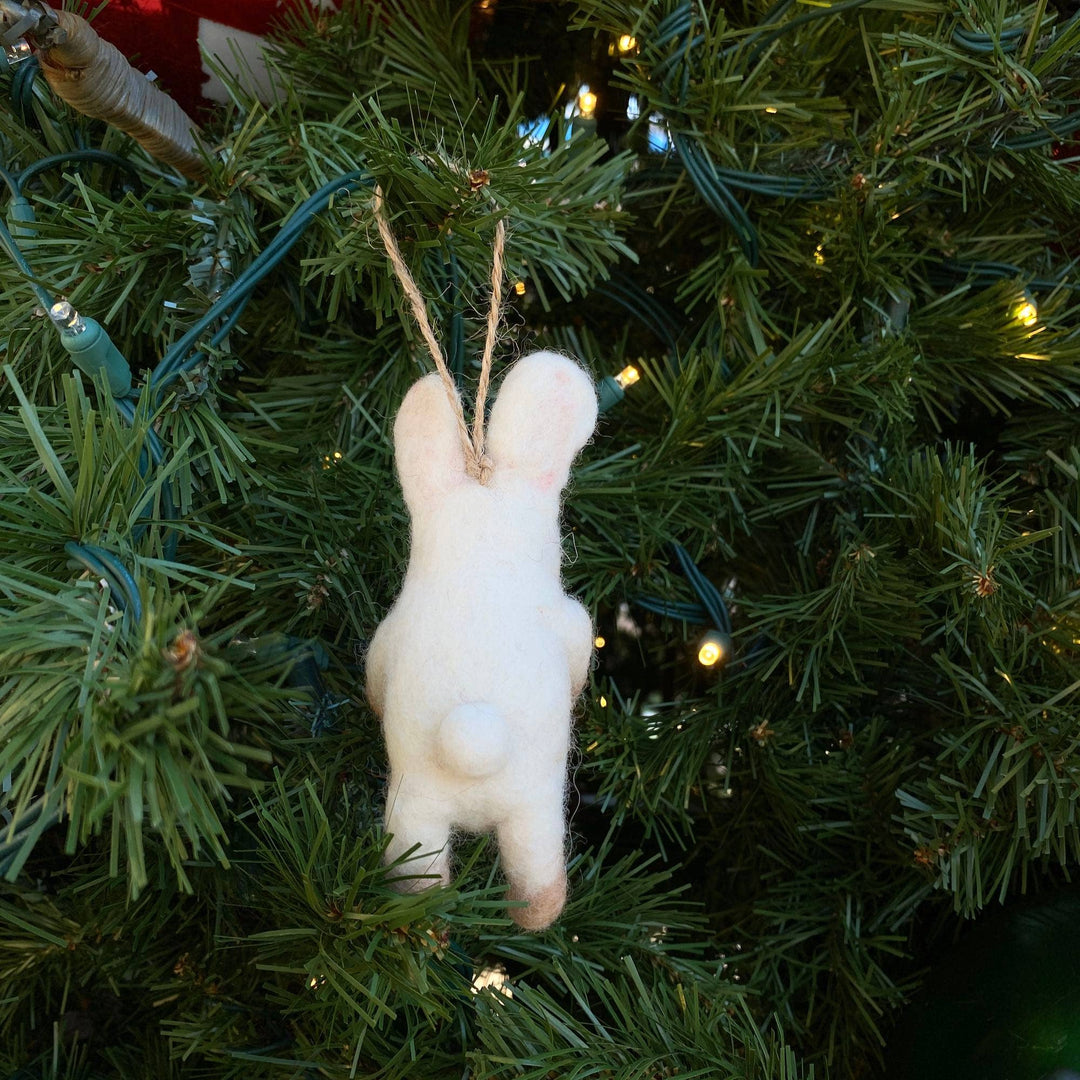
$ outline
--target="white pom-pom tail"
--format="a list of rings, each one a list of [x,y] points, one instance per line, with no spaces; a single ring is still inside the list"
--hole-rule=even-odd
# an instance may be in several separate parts
[[[489,704],[480,701],[456,706],[443,720],[439,728],[437,750],[441,764],[446,768],[466,777],[479,779],[492,775],[505,765],[509,751],[509,734],[506,723],[499,711]]]

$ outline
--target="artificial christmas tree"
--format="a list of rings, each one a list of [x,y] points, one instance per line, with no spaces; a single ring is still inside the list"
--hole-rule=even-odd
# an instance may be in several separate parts
[[[1066,7],[1037,2],[772,4],[345,1],[336,12],[282,9],[267,103],[233,81],[229,106],[200,118],[203,173],[186,180],[119,132],[60,103],[40,76],[22,5],[2,0],[11,65],[0,86],[0,179],[6,187],[0,406],[0,1075],[273,1077],[875,1076],[917,1060],[888,1040],[917,1038],[940,956],[1028,894],[1061,899],[1077,858],[1080,518],[1075,222],[1080,180],[1062,151],[1075,133],[1080,23]],[[573,354],[600,386],[601,425],[572,472],[563,510],[563,580],[596,622],[596,660],[574,730],[567,909],[548,931],[516,929],[494,843],[463,840],[449,885],[402,893],[384,862],[387,759],[378,723],[362,696],[367,645],[401,585],[410,537],[390,452],[392,416],[429,361],[379,239],[372,192],[378,184],[452,373],[466,393],[478,373],[495,223],[506,223],[507,338],[495,369],[534,347]],[[1072,1069],[1069,1031],[1040,1030],[1062,1053],[1037,1053],[1016,1069]]]

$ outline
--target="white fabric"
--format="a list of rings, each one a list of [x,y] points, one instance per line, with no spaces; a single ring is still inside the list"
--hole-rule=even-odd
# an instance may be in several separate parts
[[[572,461],[593,432],[598,408],[592,381],[576,363],[548,351],[522,358],[505,377],[491,412],[486,445],[494,469],[487,487],[466,475],[459,433],[445,388],[436,374],[421,378],[405,396],[394,426],[396,465],[412,523],[411,554],[402,592],[374,636],[367,658],[367,694],[372,707],[382,717],[391,769],[386,816],[391,861],[416,846],[423,857],[405,863],[401,873],[449,878],[449,840],[452,828],[496,834],[512,897],[530,902],[511,913],[525,927],[538,930],[557,918],[565,899],[564,793],[572,707],[587,678],[594,636],[589,615],[561,586],[560,498]]]

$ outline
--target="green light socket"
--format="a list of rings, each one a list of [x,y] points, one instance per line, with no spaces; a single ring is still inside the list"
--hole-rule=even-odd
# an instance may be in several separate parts
[[[598,410],[600,414],[606,413],[625,398],[625,391],[614,376],[609,375],[601,378],[598,389]]]
[[[79,332],[61,331],[60,338],[62,345],[70,354],[74,363],[84,372],[94,379],[100,372],[104,372],[111,393],[116,399],[130,395],[132,384],[130,366],[98,322],[92,318],[83,317],[79,320],[84,328]]]

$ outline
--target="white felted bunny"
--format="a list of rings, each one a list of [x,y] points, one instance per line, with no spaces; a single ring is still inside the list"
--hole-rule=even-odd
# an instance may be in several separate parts
[[[425,857],[405,863],[401,873],[449,879],[450,830],[495,831],[512,898],[529,902],[511,913],[525,929],[544,929],[559,915],[566,897],[564,795],[572,707],[587,678],[593,643],[592,625],[585,608],[564,593],[561,583],[560,498],[573,459],[592,434],[598,407],[592,381],[574,361],[546,351],[522,358],[506,375],[491,412],[486,448],[492,467],[485,486],[467,474],[457,418],[439,375],[422,377],[406,395],[394,424],[395,461],[412,524],[410,560],[401,594],[373,637],[367,659],[367,694],[374,711],[382,717],[391,768],[386,813],[390,861],[415,847]]]

